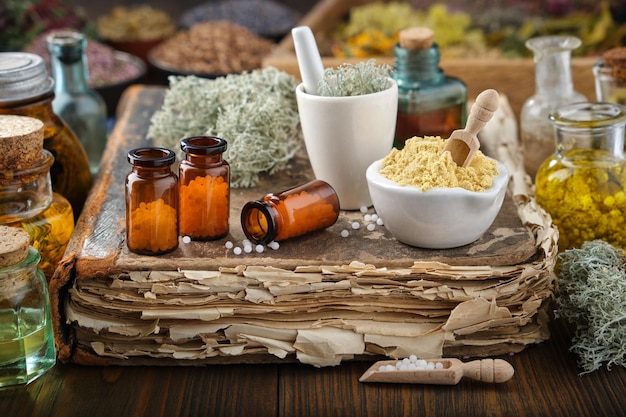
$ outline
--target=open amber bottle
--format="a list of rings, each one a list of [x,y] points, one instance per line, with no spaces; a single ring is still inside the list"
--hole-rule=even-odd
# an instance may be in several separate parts
[[[584,242],[597,239],[601,239],[618,247],[626,249],[626,164],[623,147],[626,118],[626,111],[622,106],[611,103],[581,102],[560,107],[549,116],[556,135],[556,153],[541,164],[536,175],[536,200],[551,216],[559,231],[559,250],[580,248]]]
[[[339,214],[339,200],[333,188],[326,182],[319,180],[315,180],[310,182],[275,194],[271,193],[258,200],[246,203],[242,209],[241,220],[243,230],[248,239],[257,244],[268,244],[273,241],[277,242],[329,227],[337,221]]]

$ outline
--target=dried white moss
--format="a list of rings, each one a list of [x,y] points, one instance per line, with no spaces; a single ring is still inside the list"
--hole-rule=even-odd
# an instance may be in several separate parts
[[[162,107],[151,117],[148,135],[157,146],[164,146],[176,151],[182,157],[179,141],[186,137],[198,135],[211,135],[221,137],[229,143],[224,156],[231,166],[231,187],[253,187],[258,181],[258,175],[264,172],[273,173],[284,168],[288,162],[303,145],[299,125],[299,117],[295,93],[297,79],[272,67],[240,74],[233,74],[215,79],[206,79],[193,76],[170,76]]]
[[[337,97],[362,95],[374,93],[385,90],[388,86],[388,78],[392,68],[391,66],[385,64],[381,65],[377,65],[374,59],[354,64],[343,64],[335,68],[331,67],[325,69],[322,78],[318,84],[318,95],[323,96]]]
[[[560,309],[557,314],[576,326],[575,333],[572,339],[571,350],[579,356],[579,365],[583,370],[582,374],[589,373],[599,368],[605,363],[608,370],[614,365],[626,366],[626,277],[624,252],[603,241],[595,240],[584,244],[580,249],[567,250],[559,255],[560,267],[558,274],[558,292],[557,299]]]

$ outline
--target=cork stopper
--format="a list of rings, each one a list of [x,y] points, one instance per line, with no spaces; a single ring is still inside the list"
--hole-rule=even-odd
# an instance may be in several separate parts
[[[12,171],[23,170],[31,167],[40,161],[43,157],[44,123],[37,119],[25,116],[11,115],[0,115],[0,170],[5,171]]]
[[[612,75],[621,81],[626,81],[626,47],[620,47],[608,50],[602,55],[604,62],[604,64],[612,69]]]
[[[410,27],[399,32],[399,43],[401,47],[409,50],[428,49],[433,45],[434,32],[430,29],[425,27]]]
[[[12,227],[4,225],[0,225],[0,268],[6,268],[18,264],[24,260],[27,256],[30,243],[30,237],[26,231],[20,228]]]

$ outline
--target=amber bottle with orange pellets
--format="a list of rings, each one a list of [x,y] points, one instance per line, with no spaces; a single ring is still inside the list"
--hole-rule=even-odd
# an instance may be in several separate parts
[[[128,250],[143,255],[158,255],[173,251],[178,247],[178,176],[171,170],[176,158],[174,151],[165,148],[155,147],[144,147],[129,151],[127,157],[133,168],[126,178],[126,234]]]
[[[221,238],[227,235],[229,231],[230,189],[230,166],[222,157],[227,148],[227,142],[223,139],[211,136],[195,136],[181,140],[181,148],[185,155],[185,159],[181,161],[179,168],[179,217],[180,235],[189,237],[193,240],[213,240]]]
[[[337,221],[339,214],[339,202],[336,192],[328,183],[320,180],[316,180],[276,194],[271,193],[259,200],[249,202],[242,208],[241,221],[243,230],[248,239],[257,244],[270,244],[273,240],[277,242],[329,227]]]

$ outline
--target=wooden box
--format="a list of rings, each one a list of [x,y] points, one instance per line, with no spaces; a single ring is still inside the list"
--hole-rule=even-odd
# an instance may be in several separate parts
[[[485,89],[492,88],[507,96],[512,108],[518,119],[523,102],[535,92],[535,67],[532,59],[504,59],[496,58],[484,59],[442,59],[440,66],[448,75],[458,77],[466,83],[468,90],[468,97],[474,97]],[[311,27],[314,34],[328,33],[337,26],[337,23],[347,19],[351,7],[370,3],[372,0],[320,0],[299,24]],[[593,57],[572,58],[571,67],[574,88],[592,101],[596,100],[594,77],[592,71],[593,64],[599,60]],[[263,62],[263,66],[273,66],[300,78],[300,74],[291,35],[287,35]],[[353,63],[363,60],[359,58],[339,58],[328,56],[323,56],[324,67],[335,67],[343,63]],[[393,57],[376,57],[377,62],[393,65]]]

